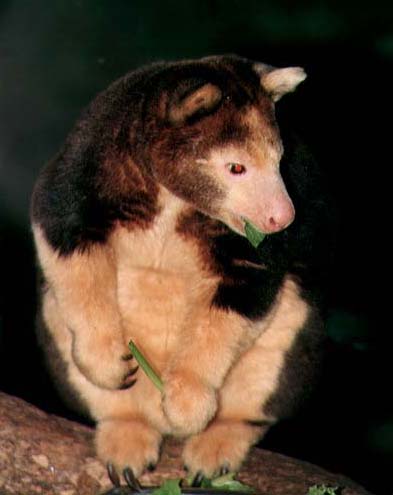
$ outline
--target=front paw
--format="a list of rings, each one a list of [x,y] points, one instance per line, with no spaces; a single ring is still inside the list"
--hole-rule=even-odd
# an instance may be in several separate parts
[[[99,387],[112,390],[129,388],[136,382],[135,375],[137,368],[130,360],[133,357],[128,353],[126,348],[123,343],[112,338],[96,336],[88,340],[80,339],[75,339],[72,353],[74,361],[81,373],[91,382]]]
[[[204,429],[209,421],[212,419],[217,409],[217,402],[215,390],[211,387],[203,382],[198,376],[190,372],[184,371],[170,372],[164,379],[163,411],[173,428],[173,434],[181,436],[185,436],[197,433]]]

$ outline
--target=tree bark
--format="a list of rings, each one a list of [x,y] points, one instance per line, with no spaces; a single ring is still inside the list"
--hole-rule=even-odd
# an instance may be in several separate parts
[[[85,426],[44,412],[20,399],[0,393],[0,495],[31,495],[35,494],[56,495],[95,495],[110,488],[105,467],[95,456],[92,442],[93,430]],[[253,449],[238,476],[240,480],[254,487],[260,495],[306,495],[311,486],[317,484],[342,487],[341,495],[368,495],[367,491],[349,479],[337,474],[333,474],[311,464],[260,449]],[[164,446],[160,462],[155,472],[144,474],[140,479],[142,485],[160,485],[164,479],[184,477],[180,455],[182,443],[174,441],[167,441]]]

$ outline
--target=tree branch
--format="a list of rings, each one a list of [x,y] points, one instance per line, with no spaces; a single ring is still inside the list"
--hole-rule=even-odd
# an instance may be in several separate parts
[[[22,400],[0,392],[0,494],[5,495],[39,494],[48,495],[95,495],[101,490],[109,489],[110,485],[104,465],[95,457],[92,442],[93,430],[85,426],[53,415],[49,415]],[[306,495],[309,487],[315,484],[323,484],[343,487],[342,495],[369,495],[367,491],[350,480],[340,475],[333,474],[310,464],[260,449],[253,449],[239,476],[240,480],[255,487],[260,495]],[[182,463],[180,458],[181,442],[170,441],[165,443],[160,462],[155,472],[143,475],[140,480],[143,485],[159,485],[164,479],[183,477]]]

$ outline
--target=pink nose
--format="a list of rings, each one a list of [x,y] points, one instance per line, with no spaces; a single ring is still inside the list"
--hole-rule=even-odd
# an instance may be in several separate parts
[[[286,207],[281,209],[270,216],[268,223],[268,228],[270,233],[278,232],[284,229],[290,225],[293,221],[295,216],[295,211],[291,202]]]

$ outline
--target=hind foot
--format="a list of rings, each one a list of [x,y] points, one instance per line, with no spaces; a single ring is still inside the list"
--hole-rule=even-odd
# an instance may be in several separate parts
[[[230,471],[237,471],[245,458],[251,446],[256,443],[265,430],[261,427],[252,425],[239,421],[225,421],[216,420],[205,430],[199,434],[190,438],[186,444],[183,453],[183,461],[188,470],[193,474],[200,477],[204,476],[210,478],[224,473]]]
[[[123,473],[127,482],[127,473],[130,469],[134,477],[140,476],[147,467],[150,471],[157,464],[159,456],[159,450],[162,438],[160,433],[141,420],[133,419],[128,420],[118,419],[107,419],[99,422],[97,429],[95,442],[97,454],[107,465],[110,463],[112,472]],[[113,478],[117,475],[113,473]]]

